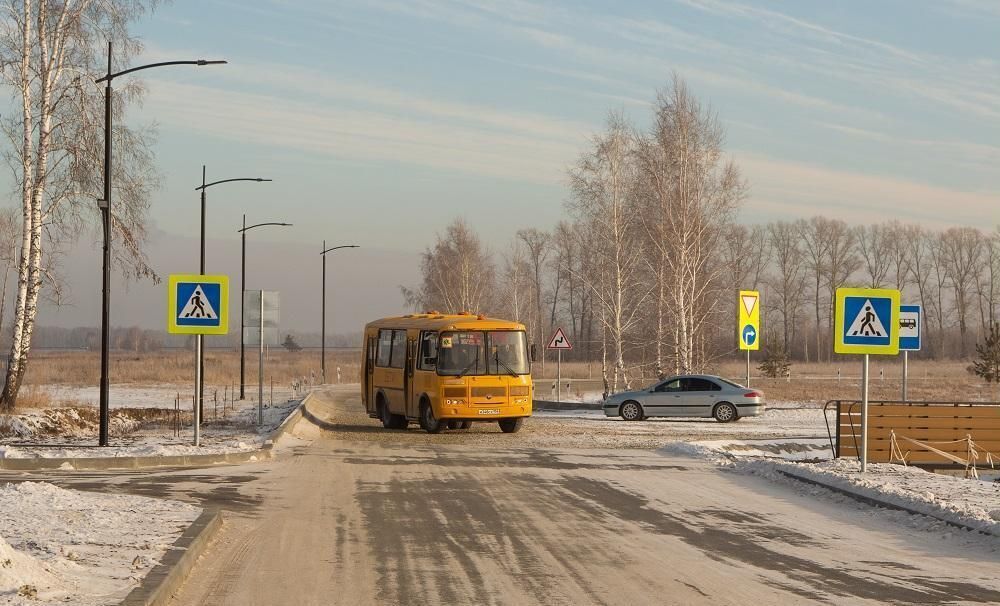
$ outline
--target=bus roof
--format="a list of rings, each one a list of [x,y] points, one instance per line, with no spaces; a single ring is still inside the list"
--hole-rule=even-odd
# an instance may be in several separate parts
[[[423,313],[421,314],[410,314],[402,316],[384,318],[370,322],[366,325],[366,329],[371,328],[416,328],[432,330],[525,330],[524,324],[501,319],[491,318],[465,313],[452,314],[432,313]]]

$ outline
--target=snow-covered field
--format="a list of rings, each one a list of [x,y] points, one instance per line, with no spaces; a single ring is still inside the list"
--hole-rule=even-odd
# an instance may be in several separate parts
[[[298,400],[264,407],[263,425],[257,426],[258,408],[255,402],[238,402],[236,410],[230,410],[224,420],[213,421],[211,417],[202,427],[201,446],[193,447],[193,429],[189,426],[182,427],[176,436],[170,423],[159,423],[141,430],[142,418],[129,416],[135,409],[124,411],[112,418],[111,446],[102,448],[96,447],[97,429],[95,417],[91,411],[75,408],[28,411],[17,415],[0,418],[0,429],[9,437],[4,445],[0,445],[0,458],[73,458],[141,456],[164,456],[237,452],[259,449],[271,433],[298,406]]]
[[[114,408],[173,408],[175,400],[180,395],[182,406],[190,407],[193,390],[193,386],[161,385],[139,386],[124,384],[111,384],[109,388],[109,405]],[[56,405],[80,405],[97,406],[100,398],[98,386],[43,385],[37,389],[48,395]],[[206,399],[209,399],[214,391],[206,387]]]
[[[46,483],[23,483],[0,486],[0,603],[20,605],[72,604],[76,606],[92,606],[118,603],[163,556],[171,545],[200,513],[198,508],[185,503],[130,495],[101,494],[62,489]]]

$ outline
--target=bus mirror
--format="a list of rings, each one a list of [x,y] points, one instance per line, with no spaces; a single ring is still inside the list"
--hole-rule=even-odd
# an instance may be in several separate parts
[[[530,349],[530,358],[532,362],[538,361],[537,360],[537,344],[531,344]]]

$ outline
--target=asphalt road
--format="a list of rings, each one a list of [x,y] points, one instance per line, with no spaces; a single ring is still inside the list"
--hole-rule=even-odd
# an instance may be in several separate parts
[[[300,423],[297,440],[275,461],[262,464],[154,473],[69,474],[46,478],[66,486],[154,494],[228,508],[223,529],[171,603],[175,605],[555,604],[769,604],[1000,603],[1000,546],[993,540],[944,528],[926,528],[904,514],[878,512],[853,502],[811,494],[808,488],[723,471],[704,461],[667,456],[645,449],[560,448],[484,426],[463,435],[432,436],[418,430],[385,431],[363,414],[355,390],[330,390],[311,407],[326,429]]]

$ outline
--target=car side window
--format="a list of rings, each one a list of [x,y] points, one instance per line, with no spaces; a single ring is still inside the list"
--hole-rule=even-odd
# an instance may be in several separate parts
[[[656,392],[675,392],[682,391],[681,379],[674,379],[669,381],[662,383],[656,387]]]
[[[720,386],[711,381],[705,379],[694,377],[686,379],[686,391],[700,392],[713,391],[717,391],[721,390]]]

